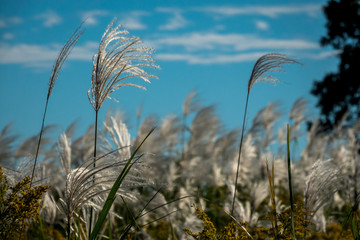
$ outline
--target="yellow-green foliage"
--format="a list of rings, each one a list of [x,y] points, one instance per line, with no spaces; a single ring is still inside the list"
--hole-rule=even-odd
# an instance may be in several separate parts
[[[195,239],[222,240],[230,240],[251,239],[251,237],[244,231],[242,227],[245,227],[247,231],[251,233],[254,239],[292,239],[291,228],[291,213],[289,208],[278,215],[278,223],[279,235],[275,238],[273,234],[273,227],[261,228],[256,227],[250,230],[246,222],[239,224],[231,220],[228,224],[218,231],[211,220],[205,212],[199,208],[195,206],[197,216],[204,224],[203,230],[198,233],[193,233],[189,228],[185,228],[184,231]],[[302,199],[297,197],[294,207],[295,234],[299,239],[303,239],[305,232],[308,239],[311,235],[313,240],[313,236],[318,236],[325,240],[330,239],[337,239],[333,236],[340,236],[341,230],[334,227],[328,229],[329,239],[327,234],[314,234],[309,227],[314,224],[309,220],[308,220],[310,213],[303,208]],[[350,231],[347,235],[341,235],[341,239],[348,239],[342,237],[352,236]],[[269,214],[266,218],[270,221],[271,217]]]
[[[326,227],[326,233],[312,233],[312,235],[307,239],[312,240],[336,240],[340,239],[347,240],[354,239],[353,237],[350,229],[349,229],[344,230],[340,224],[335,222],[331,224]]]
[[[301,239],[305,236],[310,236],[312,232],[310,228],[308,228],[314,224],[310,220],[310,213],[304,209],[301,198],[297,197],[295,201],[294,208],[294,219],[295,235]],[[288,208],[277,216],[279,233],[276,239],[289,239],[289,240],[293,239],[291,231],[291,210],[292,209]],[[274,237],[273,231],[273,227],[269,227],[267,228],[254,228],[254,232],[258,239],[262,239],[270,236]],[[265,218],[270,220],[273,217],[269,215]]]
[[[198,218],[203,221],[204,225],[203,229],[201,232],[197,233],[193,233],[189,228],[185,228],[184,230],[187,234],[191,236],[195,239],[200,239],[213,240],[217,239],[216,236],[217,231],[214,225],[211,221],[207,214],[202,210],[194,205],[197,215]]]
[[[163,240],[171,239],[171,231],[170,226],[163,220],[159,220],[156,225],[150,225],[147,230],[147,231],[151,237],[152,236],[154,239]]]
[[[40,207],[40,200],[43,194],[50,187],[42,185],[33,187],[30,187],[31,177],[26,177],[22,180],[16,183],[14,187],[10,187],[8,182],[2,171],[2,167],[0,167],[0,216],[1,214],[0,223],[0,239],[7,239],[18,238],[18,234],[21,234],[30,223],[33,220],[37,219],[38,214]]]
[[[234,240],[247,239],[251,239],[239,225],[233,221],[232,221],[220,231],[221,233],[218,239],[225,240]],[[248,229],[247,223],[241,223],[242,226],[246,228],[249,233],[249,227]]]
[[[38,222],[33,222],[29,228],[26,234],[22,236],[22,239],[25,240],[67,240],[60,231],[56,229],[51,226],[47,226],[45,223],[43,227],[39,223],[41,220]],[[79,239],[75,237],[71,239]]]
[[[234,240],[247,239],[251,239],[240,226],[236,223],[232,221],[217,233],[217,230],[211,220],[205,212],[199,208],[195,206],[196,211],[197,215],[198,218],[203,221],[204,225],[203,229],[201,232],[197,233],[193,233],[189,228],[185,228],[184,231],[195,239],[202,240],[206,239],[207,240]],[[246,223],[245,226],[246,228]]]
[[[302,201],[303,200],[299,198],[295,200],[294,209],[294,220],[295,234],[297,237],[301,237],[305,235],[310,235],[311,231],[309,227],[314,224],[309,220],[308,220],[310,217],[310,213],[304,209]],[[292,239],[291,232],[291,209],[289,208],[283,212],[279,215],[280,227],[280,232],[282,232],[279,239]]]

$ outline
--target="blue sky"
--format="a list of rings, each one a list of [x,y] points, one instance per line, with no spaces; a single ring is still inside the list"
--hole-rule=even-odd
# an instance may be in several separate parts
[[[0,128],[12,121],[14,132],[24,137],[36,134],[40,128],[52,66],[60,49],[78,25],[86,18],[85,31],[62,69],[50,99],[46,123],[59,125],[58,134],[62,132],[73,120],[78,120],[79,125],[78,134],[82,134],[94,120],[94,112],[88,100],[87,92],[90,87],[93,54],[95,53],[102,35],[108,24],[116,17],[119,24],[123,24],[130,34],[141,38],[146,45],[155,48],[155,60],[162,70],[148,69],[150,73],[159,76],[159,79],[153,79],[151,84],[146,84],[146,91],[129,87],[120,88],[113,96],[119,99],[119,104],[108,99],[99,113],[102,119],[109,108],[123,110],[127,115],[130,128],[135,126],[137,109],[143,103],[143,115],[156,114],[161,118],[171,113],[180,114],[185,97],[191,90],[196,89],[205,104],[216,104],[220,118],[228,129],[240,127],[242,119],[248,79],[255,61],[263,54],[271,52],[284,53],[302,62],[304,66],[285,66],[286,72],[275,74],[283,83],[273,86],[266,83],[257,83],[252,90],[249,107],[249,122],[258,110],[270,103],[279,100],[282,104],[282,110],[286,115],[297,98],[305,97],[308,101],[315,118],[318,110],[314,108],[316,100],[309,94],[313,80],[320,80],[326,72],[336,71],[337,63],[333,50],[319,46],[319,40],[326,32],[325,26],[326,20],[320,7],[327,1],[166,1],[160,0],[146,1],[34,1],[0,0],[0,107],[1,111]]]

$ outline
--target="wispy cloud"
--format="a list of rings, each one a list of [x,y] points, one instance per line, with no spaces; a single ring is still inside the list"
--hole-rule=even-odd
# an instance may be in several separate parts
[[[10,27],[8,26],[19,24],[23,22],[22,18],[18,17],[9,17],[11,18],[6,18],[0,19],[0,28],[1,28]]]
[[[255,52],[251,53],[231,54],[181,54],[183,53],[177,54],[166,53],[164,54],[157,54],[156,57],[157,60],[174,61],[184,61],[190,64],[203,64],[201,65],[218,64],[233,63],[253,61],[257,59],[264,54],[266,53],[264,52]]]
[[[98,21],[97,17],[106,16],[109,14],[108,11],[102,10],[91,10],[89,11],[85,11],[81,13],[82,20],[86,20],[85,24],[90,25],[95,25],[99,22]]]
[[[69,60],[75,60],[88,61],[92,61],[93,55],[97,52],[99,45],[99,43],[97,42],[90,41],[88,42],[87,42],[82,45],[77,45],[73,50],[69,56]]]
[[[331,53],[325,53],[321,49],[318,43],[301,39],[288,39],[266,38],[262,38],[256,35],[244,34],[230,34],[208,33],[193,33],[174,36],[159,36],[155,39],[149,41],[152,46],[156,48],[158,53],[155,57],[159,60],[174,61],[183,61],[192,64],[216,64],[233,63],[251,61],[255,60],[262,55],[269,52],[281,52],[296,56],[301,52],[301,57],[309,59],[321,59],[325,58]]]
[[[309,59],[318,60],[330,58],[334,58],[338,56],[341,52],[342,51],[336,50],[326,50],[328,51],[314,52],[299,52],[298,55],[301,58],[305,58]]]
[[[2,36],[3,39],[8,40],[14,39],[15,35],[14,37],[14,34],[10,33],[4,33]]]
[[[0,43],[0,52],[2,53],[0,56],[0,64],[21,64],[27,67],[51,67],[57,56],[62,46],[59,44],[42,45],[28,44],[24,44],[12,45],[4,43]],[[80,46],[76,46],[72,52],[69,56],[69,60],[92,61],[92,56],[96,51],[99,43],[93,42],[88,42]]]
[[[168,22],[164,24],[159,27],[160,30],[177,30],[177,29],[185,27],[188,23],[188,22],[182,15],[182,10],[178,8],[166,8],[160,7],[156,9],[156,11],[164,13],[168,13],[172,15],[172,16],[168,21]]]
[[[314,49],[319,48],[318,42],[316,43],[300,39],[282,39],[264,38],[260,38],[255,35],[233,34],[205,33],[192,33],[183,35],[164,37],[160,37],[155,40],[150,41],[152,46],[160,49],[166,47],[175,47],[177,46],[185,48],[185,50],[190,51],[214,50],[223,51],[239,51],[259,49]]]
[[[274,51],[292,53],[297,57],[299,52],[304,58],[313,59],[323,59],[334,53],[326,53],[322,51],[318,43],[302,39],[291,39],[263,38],[253,34],[222,33],[206,32],[194,32],[192,33],[171,35],[167,34],[156,35],[153,39],[147,39],[146,43],[157,49],[158,54],[156,56],[157,60],[176,61],[183,61],[192,64],[209,64],[230,63],[252,61],[265,53]],[[38,45],[25,44],[13,45],[3,42],[0,46],[0,64],[21,64],[25,66],[35,66],[50,67],[56,58],[61,45],[60,44]],[[87,42],[81,45],[77,45],[69,56],[69,60],[91,61],[93,55],[96,51],[98,46],[98,42]]]
[[[194,10],[212,14],[220,15],[224,16],[247,15],[258,15],[270,17],[277,17],[281,15],[290,14],[306,14],[310,16],[319,16],[321,13],[321,4],[304,4],[302,5],[281,5],[275,6],[271,5],[265,6],[246,6],[242,7],[226,6],[211,6],[199,8],[194,8]]]
[[[147,28],[147,24],[146,26],[141,20],[142,17],[150,15],[150,13],[143,11],[132,11],[132,12],[125,13],[121,19],[121,21],[127,29],[138,30],[142,30]]]
[[[261,56],[270,52],[266,51],[261,52],[257,51],[255,52],[242,53],[234,54],[216,53],[212,54],[184,53],[161,53],[156,55],[156,60],[161,61],[161,60],[166,61],[183,61],[189,64],[207,65],[216,64],[224,64],[246,62],[252,62],[256,60]],[[292,52],[286,53],[291,56],[295,56],[300,59],[307,59],[318,60],[325,59],[331,57],[335,57],[338,52],[332,51],[328,51],[313,53],[312,52],[304,53],[299,51],[297,52]]]
[[[57,55],[58,50],[53,47],[47,46],[36,45],[22,44],[14,45],[4,44],[0,44],[0,52],[3,52],[0,56],[0,64],[12,64],[16,63],[25,64],[34,62],[49,61],[55,59]]]
[[[52,27],[52,26],[60,24],[62,21],[62,19],[56,12],[49,10],[41,14],[35,16],[35,19],[38,19],[43,20],[43,26],[48,27]]]
[[[257,20],[256,22],[255,20],[255,25],[257,29],[262,30],[268,30],[269,28],[269,26],[267,22],[259,20]]]
[[[174,13],[174,16],[165,24],[160,26],[159,29],[162,30],[175,30],[186,26],[188,22],[187,21],[180,13]]]

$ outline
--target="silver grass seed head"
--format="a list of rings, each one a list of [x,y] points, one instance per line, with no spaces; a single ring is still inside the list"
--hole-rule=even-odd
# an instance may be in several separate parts
[[[52,224],[55,222],[57,215],[57,207],[56,202],[53,196],[48,193],[50,192],[46,192],[43,196],[42,201],[42,205],[40,210],[40,214],[42,218],[46,222],[50,224]]]
[[[49,99],[58,76],[61,69],[68,56],[78,41],[81,36],[84,32],[83,28],[82,30],[82,22],[80,25],[74,32],[63,47],[60,52],[54,64],[53,68],[52,73],[49,80],[49,84],[47,96],[47,100]]]
[[[331,159],[324,161],[320,159],[313,164],[311,171],[305,180],[304,197],[304,202],[305,206],[312,210],[314,215],[325,203],[328,202],[337,191],[344,187],[343,177],[341,173],[341,167],[339,168],[335,162]]]
[[[153,49],[144,47],[139,37],[131,37],[127,36],[128,32],[120,29],[123,25],[118,25],[112,28],[116,20],[115,18],[108,26],[103,35],[97,52],[93,57],[93,67],[91,83],[91,87],[88,93],[89,100],[95,111],[99,110],[106,99],[110,98],[111,93],[123,86],[130,86],[145,89],[143,86],[123,81],[132,78],[140,78],[146,82],[150,82],[149,78],[157,78],[157,76],[148,74],[143,68],[160,68],[159,66],[155,65],[152,57]]]
[[[65,133],[64,133],[60,135],[58,142],[58,148],[59,150],[61,163],[65,171],[66,175],[68,175],[70,170],[71,164],[71,144],[70,140]]]
[[[303,121],[307,116],[305,113],[307,106],[308,102],[305,98],[301,97],[302,98],[298,98],[294,103],[290,111],[289,118],[293,120],[294,120],[295,123],[299,123]]]
[[[189,115],[190,113],[197,112],[201,107],[201,105],[199,97],[196,91],[194,90],[192,90],[186,97],[186,98],[183,105],[183,114],[185,117]]]
[[[131,142],[131,138],[127,128],[126,124],[121,121],[121,119],[110,116],[109,123],[104,122],[104,136],[102,136],[103,141],[105,144],[104,148],[107,152],[111,152],[113,144],[118,149],[118,153],[121,158],[122,159],[126,159],[130,158],[131,154],[130,149]],[[106,135],[109,135],[110,141],[108,140]]]
[[[283,72],[284,70],[282,67],[283,64],[294,64],[292,63],[300,64],[302,64],[293,59],[286,57],[286,55],[277,53],[270,53],[264,55],[258,59],[253,68],[250,78],[248,82],[248,94],[249,94],[253,85],[257,82],[262,81],[274,84],[279,81],[278,79],[267,74],[269,72]]]

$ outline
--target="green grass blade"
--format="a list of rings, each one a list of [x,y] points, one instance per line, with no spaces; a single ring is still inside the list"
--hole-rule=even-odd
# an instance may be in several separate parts
[[[127,162],[122,171],[113,185],[109,193],[102,210],[100,213],[95,225],[95,226],[90,235],[90,240],[94,240],[97,236],[99,233],[107,215],[116,197],[116,194],[121,184],[130,170],[134,163],[132,161],[139,150],[146,140],[151,134],[154,130],[154,127],[146,136],[143,140],[135,150]]]
[[[78,227],[77,225],[78,229],[77,240],[80,240],[81,238],[81,223],[79,219],[78,222]]]
[[[344,229],[346,228],[346,224],[349,222],[350,229],[352,233],[353,237],[353,239],[357,239],[356,240],[360,239],[359,226],[358,220],[357,219],[355,215],[354,217],[354,211],[353,207],[350,207],[348,210],[346,217],[343,222],[342,224],[342,228]]]
[[[132,219],[132,221],[136,227],[137,228],[139,228],[139,225],[138,225],[133,213],[131,211],[123,197],[121,195],[121,198],[128,212]]]
[[[38,220],[39,224],[39,228],[41,233],[42,240],[46,240],[48,239],[46,235],[45,234],[45,230],[42,218],[41,217],[39,213],[38,218],[39,216],[39,222]]]
[[[359,240],[359,228],[357,219],[356,214],[355,216],[353,211],[352,210],[350,217],[350,227],[353,237],[354,240]]]
[[[293,195],[292,190],[291,171],[291,167],[290,148],[290,137],[289,124],[287,124],[287,154],[288,170],[289,188],[290,197],[291,211],[291,230],[293,239],[296,239],[295,235],[294,218]]]

